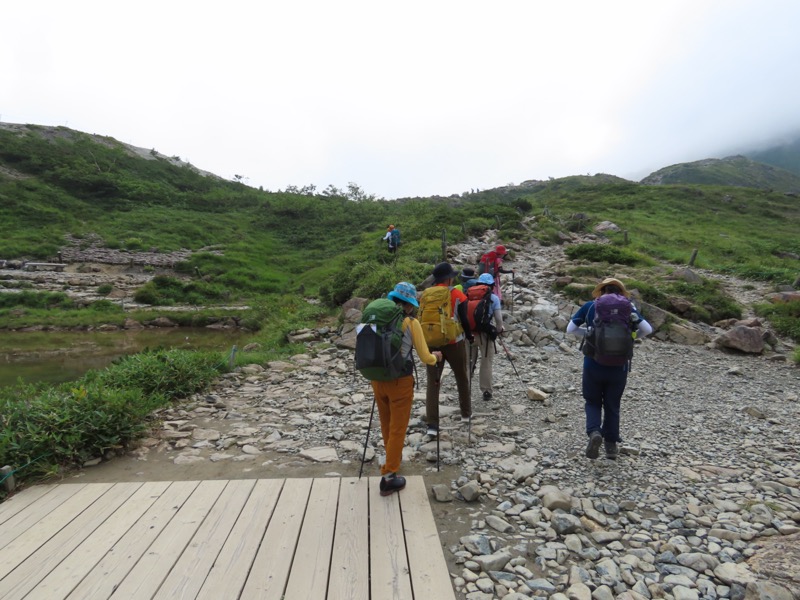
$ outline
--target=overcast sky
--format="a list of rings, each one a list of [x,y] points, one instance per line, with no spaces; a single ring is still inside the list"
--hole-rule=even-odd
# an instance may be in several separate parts
[[[381,197],[447,195],[536,179],[581,174],[609,173],[636,180],[670,164],[721,156],[800,132],[800,0],[497,0],[407,0],[403,2],[332,0],[190,1],[18,0],[0,5],[0,121],[66,126],[179,157],[228,179],[241,174],[249,184],[274,191],[290,185],[345,188],[350,181]]]

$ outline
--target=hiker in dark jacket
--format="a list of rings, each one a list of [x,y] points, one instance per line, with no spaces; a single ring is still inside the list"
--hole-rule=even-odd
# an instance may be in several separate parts
[[[627,383],[628,365],[614,366],[602,365],[589,356],[584,356],[582,383],[582,393],[585,400],[586,433],[589,438],[585,455],[592,460],[598,458],[600,445],[604,443],[606,458],[615,460],[619,454],[618,443],[622,441],[620,437],[620,416],[621,398]],[[582,325],[594,323],[595,314],[594,301],[588,301],[575,314],[569,322],[566,332],[578,336],[585,336],[587,331]],[[630,294],[621,281],[613,278],[606,278],[596,286],[591,295],[596,299],[605,294],[617,294],[629,298]],[[653,332],[652,328],[633,305],[630,316],[633,331],[640,337],[644,337]]]
[[[464,267],[458,277],[460,283],[454,286],[454,288],[466,293],[469,288],[477,282],[477,276],[474,269],[468,267]]]
[[[418,305],[415,286],[406,282],[399,282],[387,297],[402,307],[405,314],[402,325],[404,335],[402,350],[408,357],[403,374],[397,379],[390,381],[371,381],[379,416],[386,455],[386,461],[381,469],[380,495],[387,496],[404,488],[406,483],[405,478],[397,475],[401,462],[403,448],[414,396],[413,361],[411,354],[413,346],[422,362],[432,367],[442,360],[442,353],[438,351],[430,352],[426,343],[419,323],[412,315]]]
[[[387,248],[388,252],[393,253],[396,251],[395,239],[393,234],[395,226],[391,224],[387,226],[387,231],[382,239],[387,242]]]

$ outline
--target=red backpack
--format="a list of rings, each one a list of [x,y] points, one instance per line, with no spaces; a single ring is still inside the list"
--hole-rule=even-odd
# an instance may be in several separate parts
[[[497,276],[497,255],[495,251],[491,251],[482,255],[478,268],[478,275],[485,273],[490,273],[495,279]]]
[[[470,327],[473,332],[480,332],[491,333],[495,330],[492,320],[491,302],[492,286],[478,283],[472,286],[467,291],[467,314]]]

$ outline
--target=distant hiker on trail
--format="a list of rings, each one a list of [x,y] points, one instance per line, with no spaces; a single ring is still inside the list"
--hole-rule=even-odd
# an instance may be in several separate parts
[[[626,385],[629,368],[633,353],[634,338],[638,335],[644,337],[653,332],[652,327],[642,316],[630,300],[630,294],[620,280],[608,277],[596,286],[592,293],[593,301],[588,301],[574,315],[568,325],[566,333],[585,337],[580,349],[585,353],[582,380],[582,393],[585,400],[586,433],[589,438],[585,455],[592,460],[598,458],[600,445],[604,442],[606,458],[614,461],[619,455],[621,398]],[[586,323],[586,329],[579,328]]]
[[[466,293],[469,288],[477,282],[476,276],[474,269],[469,267],[465,267],[459,275],[458,278],[460,282],[459,284],[454,286],[454,288]]]
[[[492,291],[494,284],[494,279],[488,272],[480,275],[476,284],[467,291],[467,311],[471,329],[475,340],[470,346],[470,373],[473,374],[480,354],[479,386],[482,392],[483,400],[488,401],[493,397],[492,375],[493,360],[496,353],[495,340],[503,331],[503,323],[500,299]]]
[[[462,423],[470,423],[472,415],[468,366],[467,339],[472,343],[473,339],[466,313],[467,298],[464,293],[451,287],[453,281],[458,275],[449,263],[443,262],[435,267],[432,274],[434,285],[423,292],[420,301],[419,319],[425,339],[429,347],[440,351],[452,370],[456,380]],[[443,361],[435,366],[427,365],[426,411],[427,435],[438,436],[439,426],[439,401],[441,378],[444,366]]]
[[[494,279],[495,283],[493,292],[502,302],[502,293],[500,287],[500,274],[513,274],[514,270],[507,270],[502,268],[503,262],[508,253],[504,245],[497,245],[494,250],[488,252],[482,255],[478,267],[478,274],[489,273]]]
[[[387,231],[383,239],[383,240],[387,242],[387,246],[388,252],[393,253],[399,248],[400,242],[400,230],[391,224],[387,226]]]
[[[386,496],[403,489],[406,483],[405,478],[397,475],[401,462],[403,448],[414,397],[414,388],[412,347],[416,350],[420,360],[431,368],[443,360],[442,353],[438,351],[429,352],[419,321],[414,318],[413,312],[419,306],[414,285],[400,281],[388,295],[388,299],[375,301],[365,309],[365,315],[371,305],[377,303],[387,304],[391,307],[390,299],[401,309],[402,323],[401,327],[402,337],[399,348],[402,365],[398,376],[394,379],[370,380],[378,410],[386,456],[385,464],[381,468],[380,495]]]

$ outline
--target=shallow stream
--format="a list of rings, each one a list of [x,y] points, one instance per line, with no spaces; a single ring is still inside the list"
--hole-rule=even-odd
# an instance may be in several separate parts
[[[213,330],[202,328],[155,328],[136,330],[123,330],[108,332],[3,332],[0,336],[0,387],[16,384],[19,378],[31,383],[38,382],[57,383],[77,379],[89,370],[103,368],[119,357],[136,353],[149,348],[178,348],[215,350],[226,356],[230,354],[232,348],[235,344],[240,350],[253,334],[239,330]]]

